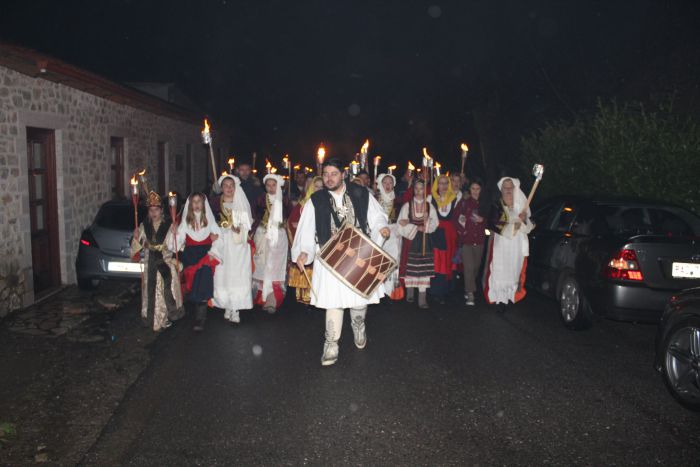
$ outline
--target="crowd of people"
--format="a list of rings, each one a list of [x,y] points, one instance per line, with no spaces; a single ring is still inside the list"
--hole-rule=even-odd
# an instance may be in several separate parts
[[[477,290],[482,290],[485,301],[503,311],[506,305],[521,300],[525,294],[524,282],[528,255],[528,233],[533,227],[527,202],[517,178],[505,177],[496,183],[501,196],[493,203],[482,201],[483,182],[458,174],[423,177],[408,170],[398,181],[392,173],[381,174],[373,181],[365,170],[349,175],[342,161],[332,158],[323,163],[320,175],[310,176],[300,171],[289,181],[273,172],[257,179],[249,163],[240,163],[233,174],[224,173],[212,186],[209,197],[202,192],[191,193],[174,220],[164,214],[161,196],[151,191],[146,198],[149,214],[134,232],[132,254],[143,262],[142,315],[146,324],[159,332],[184,315],[184,301],[194,310],[194,331],[202,332],[210,309],[223,309],[224,318],[235,325],[241,322],[240,312],[258,305],[270,314],[278,311],[287,299],[326,311],[325,339],[321,363],[328,366],[336,362],[345,308],[349,310],[355,345],[361,350],[367,343],[365,321],[368,304],[407,302],[429,310],[431,303],[444,305],[450,294],[463,292],[465,308],[477,304]],[[340,280],[319,258],[319,251],[346,222],[361,230],[395,260],[397,267],[369,296],[363,296]]]

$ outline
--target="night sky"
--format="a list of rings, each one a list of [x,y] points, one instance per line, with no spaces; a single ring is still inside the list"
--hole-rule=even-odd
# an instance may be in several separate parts
[[[597,97],[648,100],[662,93],[677,92],[688,107],[698,106],[697,78],[700,67],[700,2],[675,0],[583,1],[285,1],[60,1],[3,0],[0,18],[0,38],[58,57],[118,81],[173,81],[216,119],[224,119],[236,128],[235,147],[242,156],[255,150],[279,159],[284,152],[310,160],[319,142],[324,141],[332,154],[351,158],[367,136],[372,142],[371,154],[382,154],[387,162],[419,159],[420,147],[425,146],[449,167],[457,169],[460,141],[470,142],[472,171],[481,172],[480,151],[485,148],[492,166],[515,166],[519,139],[548,120],[565,118],[591,107]]]

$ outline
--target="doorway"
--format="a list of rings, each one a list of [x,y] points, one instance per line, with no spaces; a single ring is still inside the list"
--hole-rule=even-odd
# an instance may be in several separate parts
[[[27,128],[28,181],[31,233],[32,263],[35,294],[40,294],[60,285],[60,258],[58,242],[58,221],[56,175],[55,135],[53,130],[34,128]]]

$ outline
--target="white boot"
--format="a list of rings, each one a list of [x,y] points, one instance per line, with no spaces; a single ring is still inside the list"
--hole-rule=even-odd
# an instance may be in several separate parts
[[[351,327],[353,331],[354,339],[355,346],[359,349],[364,349],[367,343],[365,319],[366,313],[366,307],[359,309],[350,309],[351,321]]]
[[[321,361],[322,366],[329,366],[334,364],[337,362],[339,351],[338,341],[342,332],[342,326],[344,310],[340,309],[326,309],[326,322],[325,339]]]
[[[332,341],[326,340],[324,344],[323,353],[321,361],[322,366],[329,366],[334,364],[337,362],[339,351],[338,341]]]
[[[238,310],[231,310],[229,320],[233,323],[239,324],[240,322],[240,314]]]
[[[224,313],[224,319],[228,321],[230,320],[231,310],[226,309]]]

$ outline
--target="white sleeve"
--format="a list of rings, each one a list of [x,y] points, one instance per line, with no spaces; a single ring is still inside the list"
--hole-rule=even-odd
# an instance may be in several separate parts
[[[307,258],[306,265],[310,264],[314,261],[317,247],[316,242],[316,235],[315,212],[313,203],[310,199],[304,205],[293,242],[291,252],[291,261],[295,263],[299,255],[303,252],[307,254]]]
[[[429,219],[426,233],[432,233],[436,231],[438,227],[439,223],[439,221],[437,215],[437,211],[435,207],[431,204],[430,206],[429,215]]]
[[[380,233],[380,230],[388,226],[388,217],[378,201],[373,197],[369,197],[367,219],[372,241],[379,244],[383,243],[383,238]]]

